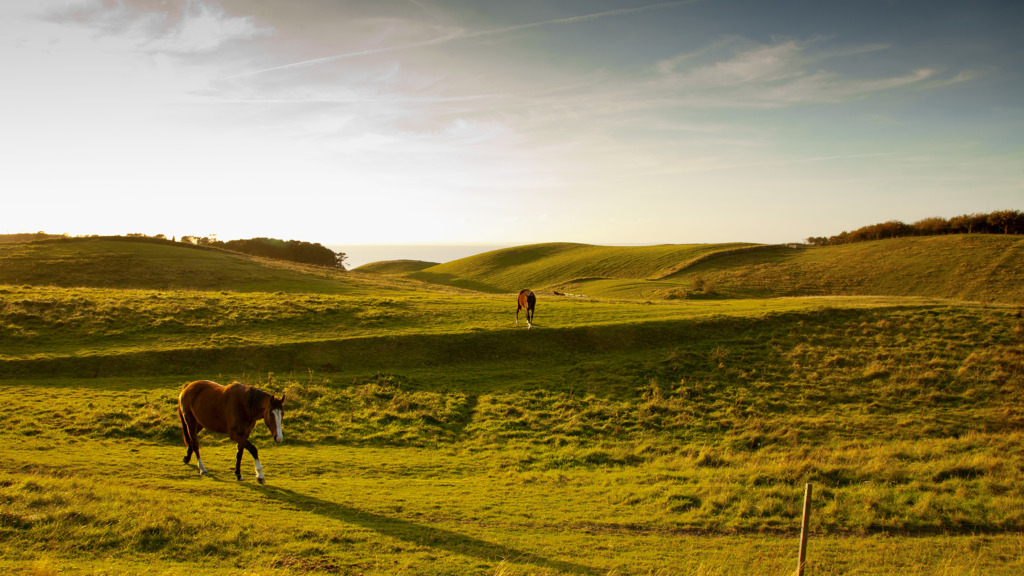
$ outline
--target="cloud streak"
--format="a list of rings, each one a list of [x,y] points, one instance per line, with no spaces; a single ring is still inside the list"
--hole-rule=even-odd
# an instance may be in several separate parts
[[[497,35],[546,26],[574,24],[604,18],[615,17],[661,9],[665,9],[693,3],[700,0],[683,0],[685,1],[664,2],[633,8],[620,9],[564,18],[548,20],[493,29],[477,31],[461,31],[428,40],[351,52],[286,64],[243,73],[228,77],[228,80],[255,76],[271,72],[310,67],[331,63],[340,60],[438,45],[460,40],[472,39]]]
[[[737,51],[730,57],[707,63],[684,67],[700,55],[686,55],[659,62],[656,67],[659,77],[649,89],[654,88],[663,95],[665,104],[674,103],[705,107],[776,108],[805,103],[837,103],[849,101],[875,93],[913,85],[925,86],[924,81],[935,78],[937,71],[930,68],[919,68],[899,76],[879,78],[854,79],[824,70],[809,70],[809,65],[821,58],[807,54],[804,44],[792,40]],[[971,77],[961,75],[956,78],[936,85],[965,81]],[[876,46],[866,46],[864,50],[880,50],[885,48]]]

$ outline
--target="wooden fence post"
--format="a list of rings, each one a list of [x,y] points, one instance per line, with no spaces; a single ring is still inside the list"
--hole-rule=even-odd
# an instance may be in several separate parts
[[[810,483],[806,483],[802,523],[797,576],[803,576],[804,572],[807,546],[807,541],[809,534],[809,525],[811,508],[812,486]]]

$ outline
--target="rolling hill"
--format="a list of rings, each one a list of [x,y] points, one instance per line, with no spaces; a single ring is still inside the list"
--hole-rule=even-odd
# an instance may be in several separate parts
[[[674,281],[689,281],[700,276],[724,293],[740,297],[762,297],[804,295],[871,295],[935,297],[977,301],[1024,302],[1024,237],[1016,236],[975,234],[903,238],[799,250],[780,248],[749,254],[727,254],[686,269],[666,279]]]
[[[69,287],[162,290],[226,290],[244,292],[305,292],[335,294],[370,294],[439,288],[401,279],[348,273],[342,270],[263,258],[211,248],[171,242],[122,238],[71,238],[0,244],[0,284]]]
[[[234,574],[243,566],[266,567],[283,576],[317,573],[516,574],[661,574],[669,567],[695,574],[790,574],[805,484],[814,483],[814,574],[1018,574],[1024,518],[1024,459],[1018,449],[1024,435],[1024,324],[1020,310],[1020,240],[976,235],[894,240],[820,249],[740,244],[617,248],[547,243],[499,251],[409,273],[402,262],[375,266],[380,274],[321,269],[169,244],[91,239],[0,245],[0,390],[8,405],[0,479],[0,572],[137,574],[158,565],[166,574]],[[288,397],[287,444],[273,445],[260,424],[254,436],[269,471],[267,486],[227,476],[237,450],[229,440],[204,435],[210,478],[183,464],[176,400],[182,384],[198,378],[237,379]],[[604,298],[543,298],[536,330],[514,325],[512,291],[522,283],[551,290],[577,286]],[[678,293],[693,294],[701,280],[705,301],[672,301]],[[254,509],[270,510],[275,522],[252,522]]]
[[[827,247],[742,244],[673,245],[638,247],[613,247],[578,244],[538,244],[494,251],[412,272],[407,277],[427,282],[495,293],[513,292],[527,286],[535,290],[570,292],[605,297],[654,299],[697,296],[755,298],[807,295],[862,295],[919,296],[1013,303],[1024,303],[1024,237],[976,234],[902,238]],[[705,290],[693,290],[702,284]]]
[[[525,287],[547,288],[576,279],[597,278],[610,278],[639,280],[661,277],[674,272],[687,263],[698,261],[718,252],[756,248],[754,244],[707,244],[616,247],[569,243],[550,243],[523,246],[497,250],[428,268],[408,276],[420,280],[495,293],[516,291]]]
[[[594,297],[656,300],[683,298],[764,298],[794,296],[912,296],[1024,304],[1024,239],[1018,236],[974,234],[903,238],[825,247],[733,243],[621,247],[566,243],[535,244],[492,251],[442,264],[405,260],[372,263],[348,272],[172,243],[102,238],[79,238],[0,244],[0,284],[49,286],[173,290],[226,290],[248,292],[302,292],[363,295],[461,289],[494,294],[514,293],[525,286],[537,291],[583,294]]]
[[[437,262],[428,262],[417,260],[390,260],[388,261],[372,262],[353,269],[352,271],[366,273],[386,275],[402,275],[420,271],[424,269],[439,265]]]

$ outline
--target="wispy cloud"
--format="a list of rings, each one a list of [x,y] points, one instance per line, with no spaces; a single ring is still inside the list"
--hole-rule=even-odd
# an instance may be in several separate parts
[[[671,102],[712,107],[781,107],[804,103],[840,103],[879,92],[922,83],[936,76],[938,71],[930,68],[919,68],[902,75],[877,78],[853,78],[823,69],[811,68],[823,59],[823,54],[809,54],[806,49],[808,43],[788,40],[769,45],[762,45],[735,51],[731,56],[708,63],[706,54],[685,55],[659,62],[655,67],[659,76],[653,85]],[[873,45],[838,53],[828,53],[828,58],[884,49],[884,46]],[[962,81],[969,78],[958,76],[953,81]]]
[[[486,30],[458,30],[448,34],[425,40],[402,44],[349,52],[320,58],[305,60],[243,73],[227,78],[232,79],[253,76],[272,72],[321,65],[345,59],[439,45],[459,40],[465,40],[510,33],[544,26],[572,24],[603,18],[613,17],[679,6],[693,3],[700,0],[679,1],[658,3],[632,8],[620,9],[570,17],[542,21]]]
[[[717,160],[674,167],[658,172],[664,174],[673,174],[697,172],[706,172],[770,166],[780,166],[828,162],[840,160],[853,160],[871,158],[876,158],[892,156],[888,153],[867,153],[863,154],[828,155],[822,156],[798,157],[781,159],[763,160],[748,162],[724,162]]]
[[[226,14],[221,8],[196,1],[189,1],[188,7],[180,21],[169,27],[161,37],[155,39],[147,45],[147,49],[164,52],[189,53],[212,51],[230,42],[249,39],[273,33],[269,28],[256,25],[251,17],[233,17]]]
[[[153,10],[150,4],[136,0],[77,0],[47,11],[44,16],[47,20],[64,23],[74,23],[98,30],[107,35],[130,39],[140,51],[151,53],[187,54],[212,52],[231,42],[250,39],[272,33],[271,29],[257,24],[252,17],[231,16],[219,5],[201,0],[188,0]]]

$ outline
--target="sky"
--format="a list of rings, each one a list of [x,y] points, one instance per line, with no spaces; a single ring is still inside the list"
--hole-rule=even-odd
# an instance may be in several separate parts
[[[799,241],[881,222],[1024,208],[1024,2],[917,0],[812,1],[698,0],[672,2],[605,0],[2,0],[0,21],[0,233],[213,235],[223,240],[264,236],[334,245],[441,243],[523,244],[560,241],[615,245]]]

